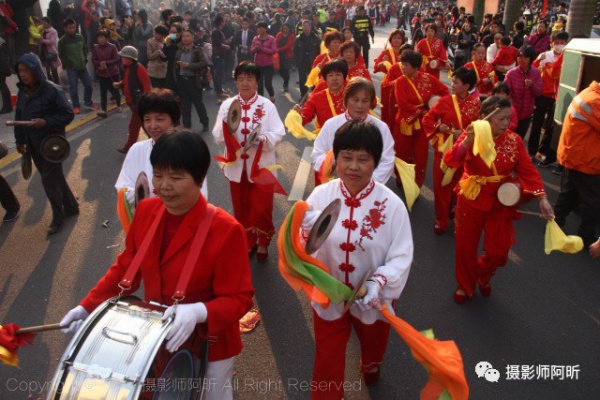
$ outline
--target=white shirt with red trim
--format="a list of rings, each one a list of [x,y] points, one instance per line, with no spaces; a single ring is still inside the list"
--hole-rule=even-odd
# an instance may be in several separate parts
[[[384,185],[373,180],[356,196],[351,196],[341,180],[337,179],[316,187],[307,200],[310,207],[304,217],[302,227],[304,235],[308,233],[323,209],[333,200],[339,198],[342,202],[340,214],[329,236],[314,256],[325,264],[330,270],[331,275],[353,289],[367,271],[384,285],[379,298],[392,310],[392,301],[399,298],[407,280],[413,258],[413,242],[410,221],[404,203],[396,194]],[[332,302],[326,310],[313,302],[312,307],[320,317],[326,320],[334,320],[341,317],[344,304],[337,305]],[[351,314],[366,324],[373,324],[377,319],[385,320],[378,310],[361,311],[355,304],[350,309]]]
[[[241,118],[238,129],[234,134],[236,139],[242,147],[246,144],[249,135],[259,123],[261,127],[259,134],[265,138],[261,158],[257,164],[261,168],[276,164],[275,146],[285,137],[285,128],[274,104],[264,97],[256,94],[247,103],[239,96],[232,97],[224,101],[219,110],[212,134],[217,144],[224,144],[224,139],[222,122],[227,120],[228,111],[234,99],[238,99],[242,107]],[[240,153],[238,160],[231,165],[224,165],[222,169],[225,176],[229,181],[240,182],[242,172],[245,168],[248,180],[252,183],[251,174],[251,168],[258,148],[252,145],[245,154]],[[223,155],[227,155],[226,148]],[[277,171],[272,171],[275,176]]]
[[[320,173],[321,166],[329,150],[333,150],[333,143],[336,131],[347,122],[351,120],[347,112],[334,117],[326,121],[314,142],[311,158],[313,169]],[[390,178],[394,169],[395,156],[394,147],[394,140],[387,124],[380,120],[368,114],[365,120],[366,123],[370,123],[376,125],[381,133],[383,142],[383,150],[379,164],[373,174],[373,178],[380,183],[386,184]]]

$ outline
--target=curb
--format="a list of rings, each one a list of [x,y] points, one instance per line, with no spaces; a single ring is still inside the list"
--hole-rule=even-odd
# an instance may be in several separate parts
[[[79,119],[68,124],[65,130],[67,134],[97,119],[102,119],[95,113],[88,116]],[[16,150],[5,157],[4,159],[0,160],[0,168],[4,167],[19,159],[21,155]],[[111,104],[107,106],[107,113],[117,108],[115,104]]]

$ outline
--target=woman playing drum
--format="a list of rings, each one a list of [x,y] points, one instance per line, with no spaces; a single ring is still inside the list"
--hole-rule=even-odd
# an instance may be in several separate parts
[[[346,346],[353,328],[361,345],[360,368],[367,386],[377,382],[388,340],[390,326],[383,318],[380,312],[372,308],[372,300],[379,298],[392,310],[392,300],[399,298],[407,280],[413,256],[413,244],[409,218],[403,202],[389,188],[375,180],[373,174],[381,159],[384,145],[378,127],[370,123],[352,121],[345,124],[337,131],[333,145],[337,174],[340,178],[316,187],[307,200],[309,211],[305,215],[302,227],[307,234],[325,207],[335,199],[342,199],[340,215],[330,234],[318,251],[316,257],[328,266],[333,276],[353,289],[358,289],[363,277],[368,277],[365,286],[367,294],[344,312],[344,304],[331,304],[325,309],[313,302],[316,352],[313,375],[313,399],[341,399],[344,395],[344,379]]]
[[[387,74],[392,66],[400,61],[400,54],[401,48],[407,41],[404,30],[396,29],[389,34],[387,43],[389,44],[389,47],[385,48],[378,57],[374,60],[374,73],[383,72]]]
[[[426,37],[418,42],[416,47],[417,51],[423,55],[423,62],[421,70],[432,75],[439,80],[440,77],[440,69],[449,67],[446,51],[442,40],[436,37],[437,32],[439,28],[435,23],[431,23],[426,26]]]
[[[537,198],[544,219],[552,219],[554,215],[553,209],[547,199],[540,174],[532,163],[522,139],[515,133],[507,129],[511,114],[511,104],[509,100],[491,96],[481,106],[481,118],[487,117],[496,154],[492,161],[482,153],[474,154],[475,135],[479,136],[478,140],[483,140],[485,133],[485,127],[474,134],[473,124],[464,132],[443,159],[450,168],[464,167],[464,172],[457,188],[458,195],[455,222],[456,260],[456,277],[458,286],[454,294],[454,301],[460,305],[473,297],[475,286],[478,285],[482,296],[487,297],[491,294],[491,280],[498,268],[506,264],[510,248],[514,242],[514,233],[513,220],[516,216],[517,206],[509,207],[503,205],[498,201],[497,192],[500,185],[516,176],[524,193]],[[482,232],[484,236],[483,254],[478,258],[478,248]],[[487,124],[478,122],[478,126]]]
[[[498,79],[495,73],[494,68],[490,63],[486,61],[486,49],[483,43],[478,43],[473,46],[472,60],[464,65],[465,68],[472,69],[474,70],[477,76],[477,88],[481,96],[490,96],[495,83]]]
[[[397,104],[394,91],[396,79],[403,75],[401,68],[400,59],[402,55],[409,50],[413,51],[414,47],[406,42],[405,44],[401,46],[398,56],[395,63],[391,65],[386,74],[381,81],[381,120],[387,124],[392,132],[394,129],[395,119],[397,111]]]
[[[166,349],[174,353],[192,334],[211,339],[208,356],[206,379],[213,384],[206,393],[208,399],[232,399],[232,386],[225,383],[231,380],[235,357],[242,349],[238,320],[251,308],[253,292],[248,258],[244,247],[238,246],[245,241],[245,229],[231,216],[221,209],[210,206],[199,192],[210,163],[210,152],[198,133],[188,130],[165,133],[155,143],[150,158],[153,170],[153,184],[159,196],[141,201],[126,239],[126,247],[106,274],[80,303],[63,318],[61,325],[67,327],[64,331],[75,331],[89,314],[104,301],[120,294],[124,296],[136,293],[143,279],[145,300],[171,305],[180,276],[184,273],[184,264],[196,241],[196,232],[204,227],[200,223],[211,209],[215,209],[204,244],[194,262],[184,299],[178,304],[166,309],[163,319],[174,316],[173,326],[167,335]],[[119,284],[148,235],[151,242],[142,258],[140,269],[126,290],[121,290]]]

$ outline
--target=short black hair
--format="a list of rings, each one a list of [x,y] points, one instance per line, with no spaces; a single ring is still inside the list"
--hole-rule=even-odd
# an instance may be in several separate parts
[[[150,157],[150,161],[154,170],[163,169],[169,169],[176,171],[187,172],[192,176],[196,184],[201,186],[206,176],[211,160],[209,149],[199,133],[187,128],[175,128],[165,133],[157,140],[152,149]]]
[[[518,21],[516,22],[515,22],[514,26],[516,30],[520,31],[524,30],[525,26],[524,22],[522,21]]]
[[[341,72],[345,81],[348,75],[348,65],[345,60],[341,58],[337,58],[325,64],[321,70],[320,75],[325,79],[327,75],[331,72]]]
[[[509,46],[511,43],[511,38],[508,36],[503,36],[500,41],[500,43],[506,46]]]
[[[375,168],[379,165],[383,150],[383,140],[379,128],[374,124],[353,120],[344,124],[336,131],[333,146],[334,157],[336,160],[341,150],[363,150],[372,155],[375,163]]]
[[[506,108],[511,108],[511,101],[507,98],[503,98],[496,96],[491,96],[482,102],[480,110],[480,114],[485,116],[490,114],[492,112],[497,109]]]
[[[158,34],[163,36],[167,36],[169,33],[169,31],[166,26],[162,24],[159,24],[154,27],[154,32]]]
[[[137,112],[140,119],[143,123],[144,115],[150,112],[154,112],[165,113],[169,115],[172,121],[175,126],[179,125],[181,116],[181,110],[179,98],[172,90],[168,89],[153,88],[148,92],[141,95],[138,102],[137,108]]]
[[[472,90],[478,82],[477,76],[474,70],[465,68],[466,67],[460,67],[452,72],[452,76],[458,78],[464,84],[469,84],[469,90]]]
[[[262,21],[256,24],[257,29],[258,28],[261,28],[268,29],[268,24],[266,22]]]
[[[528,58],[532,63],[535,59],[536,54],[534,46],[526,45],[522,46],[519,50],[519,55],[521,55],[525,58]]]
[[[63,27],[66,27],[72,25],[76,25],[76,24],[75,20],[71,18],[66,18],[63,23]]]
[[[423,60],[423,57],[421,53],[414,51],[407,51],[401,54],[401,62],[406,62],[412,66],[414,68],[420,68],[422,64]]]
[[[256,78],[257,82],[260,81],[261,75],[261,71],[259,67],[255,63],[248,61],[241,61],[236,67],[234,71],[234,79],[238,80],[237,79],[240,75],[245,74],[254,76]]]
[[[552,36],[552,40],[563,40],[567,42],[568,42],[569,38],[569,33],[564,31],[560,31],[558,32],[554,32]]]
[[[499,93],[503,93],[509,96],[510,96],[510,88],[507,83],[501,82],[497,82],[494,86],[492,92],[493,95],[495,95]]]

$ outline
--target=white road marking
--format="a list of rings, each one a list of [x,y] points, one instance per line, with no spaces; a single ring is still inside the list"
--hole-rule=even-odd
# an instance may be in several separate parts
[[[302,200],[309,175],[312,172],[311,159],[310,157],[313,149],[312,147],[305,147],[292,187],[289,194],[288,201],[297,201]]]

